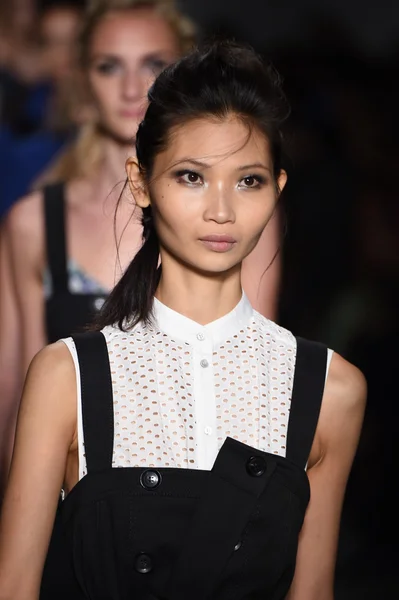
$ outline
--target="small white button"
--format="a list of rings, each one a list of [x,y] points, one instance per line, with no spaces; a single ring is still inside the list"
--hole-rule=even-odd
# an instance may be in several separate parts
[[[210,426],[206,426],[204,430],[204,433],[207,435],[211,435],[212,433],[212,428]]]
[[[205,359],[202,359],[200,362],[201,367],[204,368],[208,367],[209,366],[209,362]]]
[[[199,341],[203,341],[205,339],[205,335],[203,333],[199,333],[197,334],[197,338]]]

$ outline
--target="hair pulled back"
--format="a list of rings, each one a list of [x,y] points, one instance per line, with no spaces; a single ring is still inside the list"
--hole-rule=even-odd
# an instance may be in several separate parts
[[[136,135],[136,155],[141,173],[145,181],[150,185],[155,157],[167,147],[173,129],[194,119],[208,117],[223,119],[232,114],[243,120],[248,125],[249,131],[254,127],[263,133],[269,144],[273,167],[273,174],[276,183],[282,167],[282,137],[281,126],[290,111],[281,87],[281,81],[277,72],[269,65],[265,64],[259,55],[249,46],[230,41],[224,40],[206,43],[168,67],[158,76],[148,93],[149,105]],[[98,328],[117,323],[121,329],[129,328],[141,321],[150,322],[154,297],[161,273],[159,262],[159,244],[151,213],[151,206],[143,210],[143,245],[106,301],[97,321]]]

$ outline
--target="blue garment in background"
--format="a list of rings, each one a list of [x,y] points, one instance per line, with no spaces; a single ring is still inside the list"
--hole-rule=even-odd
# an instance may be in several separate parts
[[[17,137],[4,126],[0,132],[0,219],[4,216],[14,202],[30,191],[31,187],[39,176],[51,162],[67,141],[67,136],[62,136],[49,132],[40,132],[27,136]]]

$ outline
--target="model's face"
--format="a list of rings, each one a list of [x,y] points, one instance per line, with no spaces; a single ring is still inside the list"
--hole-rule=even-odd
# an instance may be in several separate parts
[[[155,77],[169,64],[177,59],[179,53],[178,42],[173,31],[165,20],[154,11],[149,9],[138,9],[136,10],[120,10],[109,13],[98,25],[94,32],[89,53],[88,73],[90,86],[94,101],[97,107],[102,127],[113,137],[124,143],[131,143],[138,126],[144,115],[147,105],[147,92]]]
[[[273,176],[272,160],[267,139],[255,128],[250,134],[248,128],[235,116],[231,116],[222,121],[203,119],[190,122],[176,129],[171,136],[167,150],[156,157],[148,197],[151,203],[157,232],[160,240],[162,262],[166,257],[204,273],[220,274],[238,266],[256,245],[275,208],[278,194]],[[286,176],[282,171],[278,180],[280,190],[284,187]]]

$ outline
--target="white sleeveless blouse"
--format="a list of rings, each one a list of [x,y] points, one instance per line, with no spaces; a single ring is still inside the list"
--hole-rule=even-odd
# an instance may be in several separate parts
[[[112,377],[114,404],[114,436],[113,467],[169,467],[211,469],[217,454],[226,437],[231,437],[260,450],[285,457],[287,431],[296,359],[296,339],[290,332],[265,318],[252,308],[245,294],[232,312],[207,325],[203,326],[172,310],[155,299],[153,325],[147,326],[140,323],[126,334],[116,327],[106,327],[103,332],[107,343]],[[71,352],[76,368],[78,411],[79,477],[86,475],[86,467],[82,421],[79,363],[72,338],[63,340]],[[332,354],[329,350],[327,372]]]

